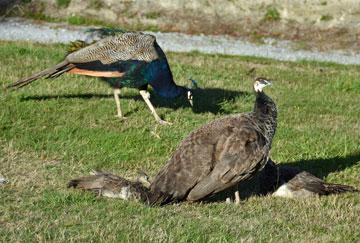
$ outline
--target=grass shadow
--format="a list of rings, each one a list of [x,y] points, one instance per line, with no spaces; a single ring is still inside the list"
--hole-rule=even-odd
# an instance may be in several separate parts
[[[350,154],[344,157],[337,156],[330,158],[323,159],[321,158],[305,160],[300,160],[293,162],[288,162],[282,163],[279,165],[285,166],[289,166],[298,168],[309,172],[320,178],[324,178],[329,174],[333,172],[338,172],[350,167],[360,162],[360,152],[355,152],[357,153]]]
[[[195,113],[199,113],[210,112],[214,114],[220,113],[225,114],[230,113],[222,108],[222,103],[234,103],[237,97],[243,96],[244,97],[252,95],[252,94],[248,92],[240,91],[229,90],[218,88],[209,88],[205,89],[194,90],[194,107],[193,109]]]
[[[242,96],[247,96],[252,95],[247,92],[230,90],[219,88],[203,88],[201,89],[197,89],[193,90],[193,98],[194,104],[192,108],[194,113],[205,113],[209,112],[215,114],[219,113],[224,114],[230,113],[222,108],[222,103],[231,103],[235,102],[236,98]],[[179,98],[171,100],[162,99],[162,98],[154,96],[154,105],[170,108],[175,110],[179,108],[189,107],[189,104],[187,100],[183,98]]]
[[[21,101],[28,101],[32,100],[37,101],[49,100],[56,99],[88,99],[99,98],[97,99],[106,98],[113,98],[113,95],[107,94],[86,93],[85,93],[81,94],[77,94],[57,95],[38,95],[21,97],[20,100]]]
[[[248,96],[252,94],[246,92],[229,90],[218,88],[205,88],[203,89],[197,89],[193,91],[194,101],[194,105],[192,109],[194,113],[203,113],[210,112],[214,114],[219,114],[217,113],[225,114],[230,113],[223,109],[222,110],[222,106],[223,102],[232,103],[235,101],[237,97],[242,96]],[[65,99],[94,99],[113,98],[113,94],[82,93],[84,94],[49,95],[45,95],[27,96],[20,99],[21,101],[38,100]],[[163,107],[170,108],[176,110],[180,108],[184,108],[189,107],[189,103],[185,98],[167,99],[162,98],[152,93],[151,97],[151,101],[155,107]],[[141,95],[121,95],[121,99],[125,99],[142,100]]]

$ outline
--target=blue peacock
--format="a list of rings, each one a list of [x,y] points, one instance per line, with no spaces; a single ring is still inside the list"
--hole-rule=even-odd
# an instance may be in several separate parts
[[[165,54],[157,42],[155,36],[139,32],[124,32],[116,30],[113,31],[104,29],[97,30],[101,37],[107,36],[89,44],[82,41],[78,41],[71,44],[68,54],[63,61],[56,65],[35,74],[29,77],[21,79],[14,83],[9,85],[8,88],[20,88],[42,77],[49,78],[55,78],[65,73],[69,73],[103,78],[113,88],[117,111],[117,115],[120,119],[124,118],[120,105],[120,91],[122,87],[138,88],[140,94],[148,106],[156,121],[162,124],[170,124],[160,118],[150,100],[150,93],[147,91],[148,85],[151,85],[155,93],[164,98],[174,98],[182,96],[186,98],[192,106],[193,97],[191,89],[177,85],[174,81],[172,73]]]

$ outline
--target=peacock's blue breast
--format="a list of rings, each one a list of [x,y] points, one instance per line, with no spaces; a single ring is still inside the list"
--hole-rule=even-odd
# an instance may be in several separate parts
[[[116,69],[126,74],[120,78],[106,78],[106,80],[112,87],[116,87],[120,88],[123,87],[138,88],[144,85],[149,84],[153,87],[154,92],[159,95],[166,98],[174,98],[184,93],[184,88],[177,86],[173,80],[172,74],[170,68],[166,59],[158,59],[148,63],[141,61],[128,61],[125,63],[121,63]]]

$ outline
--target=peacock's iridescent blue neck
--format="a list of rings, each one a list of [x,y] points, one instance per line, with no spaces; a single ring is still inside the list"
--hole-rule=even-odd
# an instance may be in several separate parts
[[[185,89],[181,86],[177,86],[173,80],[172,74],[166,59],[159,59],[154,61],[147,65],[146,69],[144,70],[144,74],[145,78],[152,87],[155,93],[165,98],[174,98],[179,96],[185,93]]]

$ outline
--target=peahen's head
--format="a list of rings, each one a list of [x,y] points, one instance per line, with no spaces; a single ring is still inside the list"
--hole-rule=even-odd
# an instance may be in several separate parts
[[[254,111],[257,117],[264,125],[264,130],[266,134],[266,135],[270,140],[274,136],[277,124],[277,108],[275,102],[267,95],[263,92],[263,88],[267,86],[271,85],[271,81],[268,79],[259,77],[255,79],[254,85],[254,89],[256,93],[256,100],[254,106]]]
[[[272,84],[271,80],[265,79],[267,78],[259,77],[255,79],[254,86],[253,85],[255,92],[262,92],[264,87],[268,86]]]

